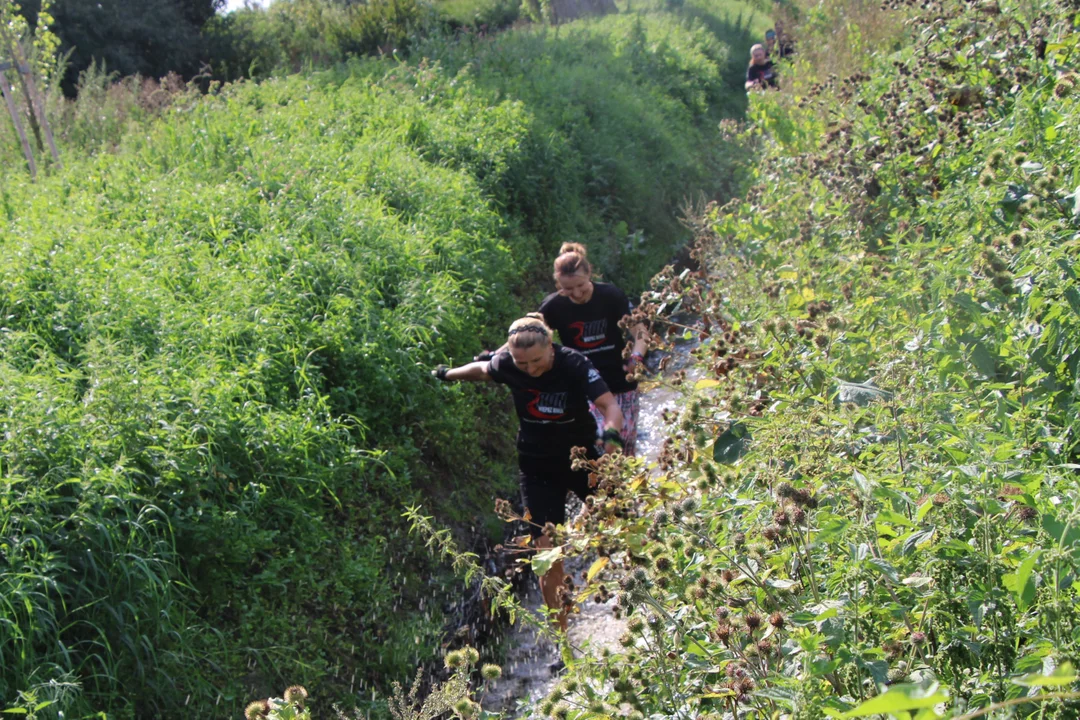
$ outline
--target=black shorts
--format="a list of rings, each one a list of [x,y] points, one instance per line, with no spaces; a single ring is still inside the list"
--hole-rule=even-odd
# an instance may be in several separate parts
[[[568,493],[572,492],[583,501],[595,491],[589,485],[589,470],[573,471],[568,450],[565,455],[543,456],[519,455],[520,480],[523,504],[531,515],[529,530],[534,537],[539,536],[545,523],[563,524],[566,520],[566,503]],[[588,447],[587,458],[594,460],[600,456],[594,446]]]

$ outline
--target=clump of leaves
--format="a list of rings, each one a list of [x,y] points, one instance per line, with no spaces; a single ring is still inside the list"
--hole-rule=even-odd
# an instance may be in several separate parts
[[[618,606],[629,622],[619,655],[577,665],[544,706],[552,717],[620,714],[738,717],[905,714],[969,716],[1011,707],[1025,717],[1066,718],[1077,715],[1075,663],[1080,652],[1077,569],[1080,564],[1080,426],[1076,410],[1080,405],[1080,304],[1075,269],[1080,203],[1074,189],[1080,176],[1080,108],[1071,93],[1056,89],[1077,70],[1079,41],[1068,10],[1045,2],[1022,17],[1001,3],[971,5],[946,0],[896,9],[920,29],[893,58],[867,57],[867,68],[822,83],[797,107],[781,94],[752,99],[751,116],[768,140],[756,185],[740,200],[708,207],[688,223],[697,230],[696,269],[658,274],[635,317],[654,326],[653,347],[696,339],[695,368],[672,379],[689,394],[683,410],[666,418],[672,428],[651,479],[641,467],[594,464],[600,492],[588,513],[597,520],[569,530],[566,547],[603,547],[608,569],[619,571]]]
[[[308,691],[302,686],[295,685],[287,688],[280,697],[268,698],[251,702],[246,706],[244,714],[245,720],[310,720],[312,716],[310,710],[307,706]]]
[[[441,681],[427,682],[423,668],[418,668],[414,681],[407,691],[399,682],[392,683],[392,693],[388,703],[389,714],[396,720],[434,720],[452,713],[462,720],[471,720],[482,714],[481,701],[493,682],[502,676],[502,668],[489,662],[478,668],[480,654],[475,648],[466,646],[446,653],[443,663],[450,673],[449,677]],[[308,703],[308,692],[303,686],[296,685],[288,687],[281,696],[253,701],[245,709],[245,720],[309,720],[312,716]],[[351,715],[337,709],[336,716],[341,720],[366,718],[368,714],[358,710]],[[479,683],[472,680],[479,673]]]

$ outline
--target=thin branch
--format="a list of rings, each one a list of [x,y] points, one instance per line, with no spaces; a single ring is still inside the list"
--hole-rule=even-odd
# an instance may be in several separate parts
[[[997,710],[1012,706],[1036,702],[1043,702],[1049,700],[1065,700],[1080,699],[1080,692],[1058,692],[1029,697],[1017,698],[993,704],[979,710],[956,717],[952,720],[971,720],[975,718],[981,717]]]

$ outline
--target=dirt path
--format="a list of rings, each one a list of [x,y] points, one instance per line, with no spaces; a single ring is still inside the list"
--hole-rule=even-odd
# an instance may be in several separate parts
[[[548,640],[537,637],[531,627],[519,622],[508,634],[508,650],[503,665],[503,677],[482,703],[486,710],[504,713],[507,718],[540,718],[535,706],[553,689],[559,678],[551,667],[560,660],[557,648]],[[581,612],[570,619],[569,638],[572,645],[591,655],[599,656],[605,648],[617,651],[619,638],[625,630],[625,621],[614,617],[614,598],[605,603],[586,602],[581,608]],[[643,383],[638,428],[638,451],[650,465],[655,462],[666,435],[666,428],[662,416],[665,409],[674,408],[681,394],[677,389],[657,382]],[[680,369],[688,363],[690,344],[676,345],[668,373]],[[540,613],[543,602],[535,583],[530,583],[530,589],[523,602],[530,611]],[[567,560],[567,572],[572,573],[580,586],[588,563],[580,559]],[[650,365],[659,362],[659,358],[650,356]]]

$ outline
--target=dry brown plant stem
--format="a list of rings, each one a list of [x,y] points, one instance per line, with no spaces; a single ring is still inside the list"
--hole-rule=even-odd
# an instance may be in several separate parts
[[[17,133],[19,137],[32,179],[36,179],[37,168],[27,136],[20,119],[18,111],[14,100],[13,89],[4,70],[0,69],[0,93],[2,93]]]

